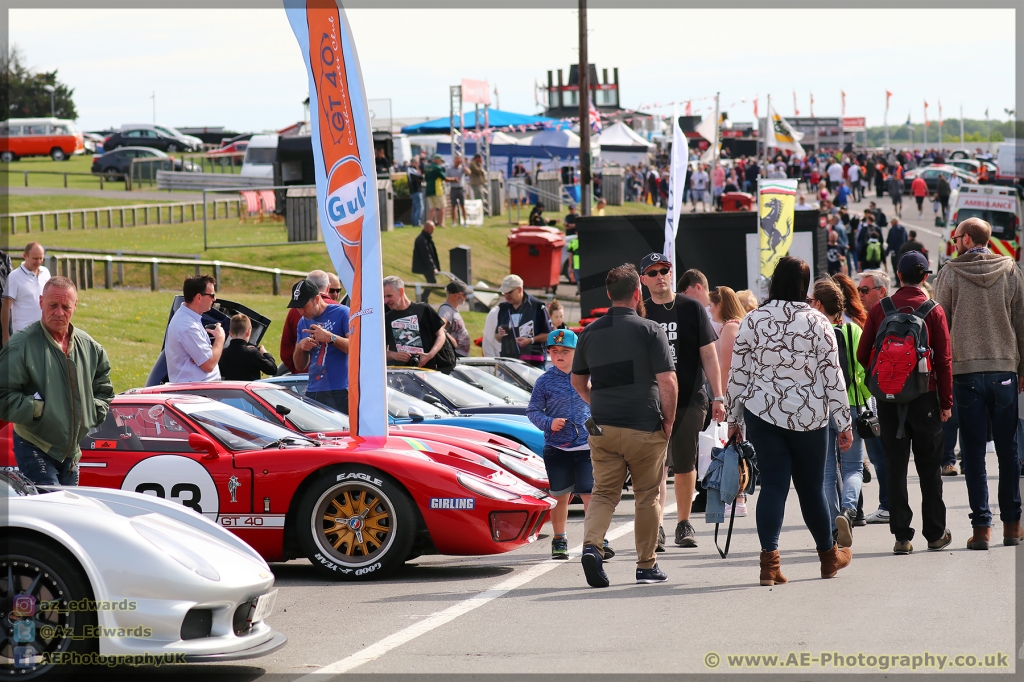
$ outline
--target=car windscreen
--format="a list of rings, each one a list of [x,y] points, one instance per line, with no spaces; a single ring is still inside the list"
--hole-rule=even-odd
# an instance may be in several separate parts
[[[544,374],[544,370],[522,363],[506,363],[504,367],[514,372],[528,382],[531,386],[535,385],[537,380]]]
[[[347,431],[351,426],[347,415],[328,408],[317,402],[299,395],[286,389],[281,389],[269,388],[253,388],[253,392],[272,406],[283,406],[291,411],[284,417],[298,430],[307,433],[323,433],[335,431]]]
[[[474,384],[489,394],[506,402],[530,403],[530,394],[520,388],[498,378],[492,374],[479,368],[468,366],[460,366],[453,371],[453,375],[460,374],[460,381],[464,376],[472,385]]]
[[[293,432],[260,419],[235,408],[217,403],[177,403],[176,407],[187,415],[203,429],[232,451],[243,451],[260,450],[273,443],[281,441],[296,445],[313,446],[315,442]]]
[[[244,164],[265,165],[269,165],[273,164],[276,158],[276,148],[262,147],[248,147],[244,159]]]
[[[458,408],[482,407],[497,403],[497,399],[484,391],[439,372],[420,371],[416,373],[416,376]]]
[[[388,388],[388,412],[393,418],[400,419],[410,418],[409,409],[417,409],[426,419],[443,418],[453,416],[448,412],[436,406],[394,389]]]
[[[994,211],[986,209],[962,208],[957,211],[955,218],[956,225],[968,218],[979,218],[991,224],[993,237],[1004,240],[1010,240],[1014,238],[1016,226],[1016,217],[1014,213],[1005,211]]]

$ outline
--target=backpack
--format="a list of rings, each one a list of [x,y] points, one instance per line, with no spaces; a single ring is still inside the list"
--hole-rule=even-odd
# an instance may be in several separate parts
[[[867,244],[865,260],[871,263],[880,263],[882,260],[882,252],[881,243],[870,239]]]
[[[877,401],[898,404],[899,424],[896,438],[902,438],[908,403],[928,392],[931,367],[932,350],[929,346],[925,317],[937,306],[935,300],[928,300],[911,313],[902,313],[895,306],[889,296],[881,300],[882,310],[885,316],[878,328],[870,361],[868,388]]]

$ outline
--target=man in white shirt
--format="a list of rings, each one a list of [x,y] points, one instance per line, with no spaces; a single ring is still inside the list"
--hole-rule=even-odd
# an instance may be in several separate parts
[[[221,377],[218,365],[225,343],[226,332],[218,322],[209,332],[203,325],[202,315],[211,309],[216,299],[214,278],[207,275],[187,277],[183,286],[184,301],[175,313],[167,327],[165,346],[165,353],[169,383],[219,381]]]
[[[798,196],[798,201],[795,205],[794,210],[814,210],[813,207],[806,203],[806,195],[801,192]]]
[[[827,168],[827,174],[829,182],[828,190],[831,192],[835,191],[843,181],[844,177],[844,173],[843,166],[838,161],[834,161]]]
[[[2,344],[6,346],[11,335],[32,323],[41,319],[40,297],[44,286],[50,278],[50,272],[42,264],[45,257],[45,250],[37,241],[27,243],[23,256],[24,260],[23,264],[9,275],[6,287],[3,292],[2,306],[0,306],[0,326],[2,326]]]
[[[860,166],[853,160],[847,170],[847,178],[849,181],[852,192],[852,197],[853,201],[863,201],[863,188],[860,181]]]
[[[950,190],[955,192],[964,183],[955,170],[949,180]]]
[[[496,357],[500,356],[501,344],[495,337],[498,319],[498,306],[496,305],[490,309],[485,319],[482,345],[482,349],[484,357]]]
[[[693,208],[691,212],[696,212],[696,205],[698,201],[701,203],[702,211],[706,212],[705,194],[709,181],[709,177],[706,171],[706,165],[701,164],[696,172],[691,175],[691,195]]]

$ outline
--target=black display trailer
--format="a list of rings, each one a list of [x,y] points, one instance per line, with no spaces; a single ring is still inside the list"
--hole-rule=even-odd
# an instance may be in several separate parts
[[[736,290],[754,289],[756,294],[759,271],[759,249],[756,212],[746,211],[700,214],[681,213],[676,242],[676,277],[688,269],[695,268],[707,275],[710,286],[726,285]],[[593,308],[606,308],[609,304],[604,285],[605,276],[610,269],[629,261],[638,267],[642,257],[653,251],[663,251],[665,214],[631,216],[581,217],[577,219],[581,273],[581,309],[585,318]],[[827,230],[819,225],[818,211],[796,211],[794,221],[794,239],[790,254],[810,261],[816,277],[826,273]]]

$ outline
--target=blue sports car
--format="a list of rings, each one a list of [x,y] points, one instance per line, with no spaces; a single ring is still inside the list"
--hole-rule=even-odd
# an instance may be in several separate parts
[[[426,423],[470,428],[508,438],[520,443],[538,455],[544,450],[543,433],[532,424],[525,416],[499,413],[477,414],[462,414],[456,411],[450,411],[442,406],[429,403],[389,387],[388,392],[388,403],[389,423],[396,425],[419,423]],[[305,395],[308,378],[306,374],[295,374],[269,378],[264,381],[284,386],[301,395]]]

